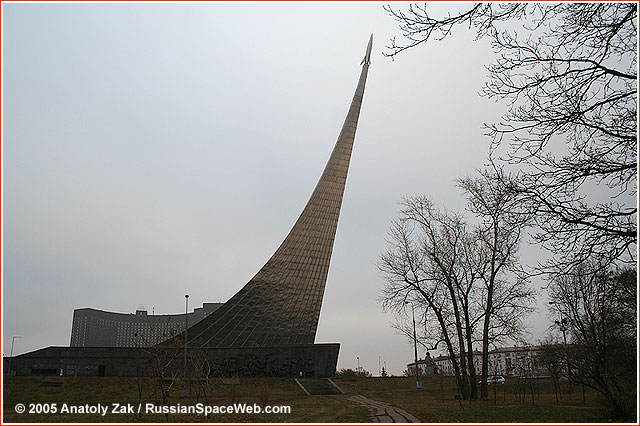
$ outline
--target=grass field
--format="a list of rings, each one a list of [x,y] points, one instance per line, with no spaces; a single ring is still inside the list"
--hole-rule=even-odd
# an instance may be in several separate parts
[[[411,413],[424,422],[448,423],[461,422],[512,422],[541,423],[546,422],[563,423],[620,421],[625,419],[610,419],[604,403],[596,392],[585,388],[585,404],[582,398],[582,387],[573,387],[570,401],[568,392],[569,382],[561,382],[562,399],[556,403],[554,387],[552,381],[532,381],[534,399],[532,403],[531,392],[528,382],[524,399],[516,402],[517,379],[508,377],[506,385],[490,385],[488,400],[461,401],[454,398],[457,393],[453,377],[432,377],[423,379],[423,390],[415,390],[415,378],[334,379],[344,392],[362,394],[371,399],[384,401]],[[496,391],[494,405],[494,387]]]
[[[193,405],[199,402],[214,406],[224,406],[235,403],[278,405],[291,406],[291,414],[218,414],[207,417],[190,414],[169,414],[169,421],[174,422],[300,422],[319,423],[368,422],[368,410],[364,407],[354,405],[343,397],[321,396],[307,396],[292,379],[239,379],[237,384],[217,380],[208,389],[208,401],[204,396],[202,388],[195,384],[189,388],[189,398],[184,398],[184,386],[178,383],[171,389],[168,404]],[[165,414],[143,414],[119,414],[108,414],[104,417],[97,414],[17,414],[14,406],[20,402],[29,408],[29,403],[57,403],[58,411],[63,403],[70,405],[99,404],[109,405],[114,402],[137,406],[140,402],[164,405],[158,391],[147,382],[129,378],[73,378],[12,377],[4,379],[3,388],[4,399],[3,422],[80,422],[84,423],[99,422],[166,422]],[[42,382],[63,382],[61,387],[42,387]],[[140,398],[138,384],[142,385],[142,398]]]
[[[523,402],[516,400],[516,379],[507,378],[507,385],[497,385],[495,406],[491,387],[489,400],[468,402],[454,399],[455,384],[452,378],[425,378],[422,390],[416,390],[414,378],[345,378],[334,380],[347,394],[358,394],[402,408],[418,417],[422,422],[555,422],[559,423],[620,421],[625,419],[609,419],[606,407],[596,393],[586,389],[586,405],[582,400],[582,388],[574,388],[570,400],[567,392],[568,383],[563,383],[563,393],[561,402],[556,402],[552,382],[533,382],[533,402],[529,386]],[[291,407],[291,414],[215,414],[208,418],[194,414],[169,414],[169,422],[269,422],[354,423],[370,421],[367,409],[348,401],[346,396],[306,396],[292,379],[240,379],[236,382],[219,380],[206,387],[207,395],[205,399],[202,386],[193,383],[188,391],[189,397],[184,398],[184,384],[177,383],[171,388],[168,404],[192,405],[198,402],[213,406],[243,403],[262,405],[287,405]],[[3,379],[3,422],[166,422],[164,414],[129,414],[108,414],[104,417],[98,414],[19,414],[14,410],[17,403],[25,404],[28,411],[30,403],[56,403],[59,410],[64,403],[69,405],[129,403],[136,407],[141,402],[163,405],[159,392],[146,381],[127,378],[12,377]],[[43,382],[62,382],[59,387],[41,386]]]

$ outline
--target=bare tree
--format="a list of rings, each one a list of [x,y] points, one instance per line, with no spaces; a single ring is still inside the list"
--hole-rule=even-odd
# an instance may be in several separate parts
[[[206,350],[201,348],[196,348],[191,351],[190,360],[194,374],[195,382],[197,386],[197,393],[196,402],[197,402],[201,391],[202,393],[206,404],[210,405],[215,386],[216,386],[220,380],[213,377],[213,369],[210,361],[207,357]],[[208,413],[207,418],[211,416]]]
[[[616,414],[627,417],[635,416],[636,409],[637,309],[637,274],[635,269],[613,270],[604,270],[602,266],[589,262],[585,262],[571,272],[555,277],[550,285],[550,296],[553,302],[552,307],[553,314],[557,317],[562,317],[567,334],[567,344],[550,346],[548,350],[566,366],[566,373],[570,375],[573,381],[594,389],[602,395]]]
[[[463,225],[460,217],[440,214],[430,201],[422,197],[409,199],[404,202],[405,209],[401,219],[393,223],[390,233],[390,249],[380,257],[379,268],[386,275],[387,283],[381,298],[383,308],[403,313],[407,302],[411,302],[419,308],[421,322],[438,324],[436,329],[424,327],[425,330],[434,330],[430,336],[425,336],[435,349],[439,343],[444,343],[451,357],[458,390],[464,399],[470,397],[463,331],[457,298],[451,298],[451,294],[456,292],[453,286],[454,268],[459,266],[455,261],[458,255]]]
[[[637,3],[547,3],[478,3],[461,12],[439,19],[428,12],[428,6],[412,5],[405,11],[384,7],[399,23],[403,41],[391,40],[386,55],[393,57],[404,51],[429,41],[445,39],[457,25],[476,28],[478,38],[489,37],[498,59],[488,67],[489,77],[482,93],[489,98],[506,99],[509,103],[508,111],[500,120],[485,127],[491,139],[490,162],[517,170],[507,183],[520,194],[522,206],[535,213],[535,240],[555,255],[551,261],[539,266],[544,271],[565,271],[596,254],[602,267],[619,261],[635,263],[637,239],[637,71]]]
[[[531,302],[535,295],[527,285],[526,275],[519,269],[517,251],[524,229],[531,219],[531,215],[519,207],[518,193],[513,191],[511,187],[503,184],[510,179],[500,171],[483,170],[475,177],[469,177],[459,180],[458,184],[466,193],[468,200],[468,209],[481,220],[476,230],[478,242],[477,246],[482,252],[478,259],[475,270],[483,283],[482,366],[481,397],[486,399],[488,395],[487,383],[490,339],[498,339],[503,336],[513,338],[517,336],[521,328],[521,318],[531,311]]]
[[[393,223],[390,232],[389,250],[380,257],[379,269],[384,273],[387,283],[382,293],[381,300],[383,308],[403,313],[408,301],[418,308],[422,344],[430,350],[444,344],[451,360],[458,389],[462,398],[471,399],[477,397],[476,369],[473,360],[473,344],[481,340],[493,341],[507,335],[514,337],[522,315],[527,310],[533,294],[528,288],[526,281],[519,279],[509,280],[506,271],[491,271],[501,259],[502,265],[514,265],[517,241],[508,249],[501,239],[492,246],[488,244],[488,230],[480,226],[471,228],[460,214],[440,211],[425,196],[405,199],[401,218]],[[491,286],[487,286],[492,275]],[[502,259],[505,254],[509,259]],[[486,384],[486,367],[484,372]],[[486,317],[494,318],[493,322]]]
[[[180,362],[179,356],[181,347],[179,339],[177,339],[175,330],[170,330],[171,337],[166,345],[161,346],[150,342],[142,335],[135,333],[132,335],[146,356],[147,365],[144,371],[139,371],[138,375],[144,375],[154,392],[159,392],[161,404],[165,406],[169,404],[171,395],[174,389],[175,382],[181,369],[186,367]],[[139,397],[140,401],[142,397],[143,383],[140,376],[137,381]],[[169,423],[169,414],[164,412],[165,420]]]

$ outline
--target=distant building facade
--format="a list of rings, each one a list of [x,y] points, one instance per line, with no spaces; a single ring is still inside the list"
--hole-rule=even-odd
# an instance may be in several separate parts
[[[489,352],[489,357],[488,374],[493,375],[501,375],[531,377],[549,377],[550,373],[541,361],[542,347],[538,346],[527,346],[523,347],[509,347],[496,349]]]
[[[418,360],[418,372],[421,377],[425,377],[429,376],[438,375],[438,368],[433,359],[431,358],[429,353],[427,351],[425,358],[426,359]],[[414,362],[407,365],[407,370],[406,374],[409,376],[416,376],[416,363]]]
[[[500,348],[489,351],[488,366],[488,375],[524,376],[527,377],[549,377],[550,375],[547,369],[540,361],[541,347],[537,346],[526,346],[522,347],[512,347]],[[424,360],[418,360],[418,368],[421,376],[437,375],[452,376],[455,374],[450,356],[439,356],[432,359],[428,352]],[[473,361],[477,376],[482,375],[482,353],[479,351],[474,351],[473,356]],[[407,371],[409,375],[415,375],[416,370],[415,362],[407,365]]]
[[[89,308],[74,309],[70,346],[75,347],[149,347],[164,341],[185,329],[185,314],[149,315],[146,310],[138,309],[135,314],[118,313]],[[222,306],[222,303],[204,303],[202,307],[198,308],[186,315],[189,327],[199,322]]]

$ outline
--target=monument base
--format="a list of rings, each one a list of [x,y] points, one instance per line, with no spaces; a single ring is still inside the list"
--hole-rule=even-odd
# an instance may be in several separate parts
[[[10,374],[19,376],[42,375],[127,377],[137,377],[153,375],[169,378],[184,376],[184,348],[166,348],[159,347],[143,348],[87,347],[56,347],[52,346],[14,357],[10,362]],[[305,377],[322,378],[333,377],[335,373],[340,343],[273,347],[249,348],[187,348],[187,375],[191,377],[211,376],[216,377]]]

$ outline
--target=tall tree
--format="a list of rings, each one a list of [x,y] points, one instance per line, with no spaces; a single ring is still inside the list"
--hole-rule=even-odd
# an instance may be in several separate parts
[[[503,231],[480,226],[469,226],[461,214],[439,210],[433,203],[424,197],[415,197],[404,200],[401,217],[392,224],[388,250],[380,257],[379,268],[385,276],[387,283],[380,298],[384,307],[402,314],[408,301],[418,308],[420,323],[424,325],[423,344],[431,350],[443,344],[449,354],[460,395],[470,399],[477,397],[476,369],[473,360],[473,345],[480,341],[488,343],[506,337],[515,338],[521,330],[523,315],[530,310],[530,303],[534,295],[525,281],[509,274],[508,270],[516,264],[517,237],[503,238]],[[486,365],[483,374],[486,394]],[[495,239],[490,236],[496,233],[500,236]]]
[[[390,232],[389,250],[380,257],[379,268],[385,275],[387,282],[381,298],[383,308],[390,309],[400,313],[404,312],[406,303],[411,302],[420,313],[421,323],[435,325],[437,332],[431,335],[432,341],[425,344],[436,347],[443,342],[451,358],[458,389],[462,398],[472,398],[463,324],[464,320],[458,296],[458,287],[465,274],[460,260],[464,242],[468,240],[467,230],[462,217],[456,213],[441,212],[427,199],[423,197],[405,199],[401,218],[393,223]]]
[[[519,270],[517,251],[525,226],[529,223],[531,214],[519,209],[519,197],[510,185],[503,184],[511,179],[502,173],[483,170],[477,176],[460,179],[458,183],[468,197],[468,209],[478,217],[480,222],[476,230],[478,242],[477,246],[482,252],[477,273],[484,285],[482,338],[482,367],[481,398],[488,397],[487,387],[489,344],[491,338],[497,339],[496,330],[500,330],[504,334],[512,337],[516,335],[523,315],[531,311],[530,303],[535,295],[526,284],[525,274]]]
[[[548,4],[530,3],[478,3],[461,12],[438,18],[428,12],[428,6],[412,5],[405,11],[386,6],[388,13],[399,22],[403,40],[391,39],[386,55],[392,57],[428,41],[445,39],[457,25],[475,28],[478,38],[489,37],[497,54],[497,61],[488,67],[489,76],[482,93],[489,98],[507,99],[509,107],[505,116],[486,127],[491,140],[490,160],[499,167],[505,166],[516,170],[512,180],[505,182],[517,190],[526,209],[535,212],[535,240],[553,253],[553,261],[542,266],[544,270],[564,271],[596,255],[603,268],[614,262],[636,262],[637,230],[637,3],[599,3]]]

